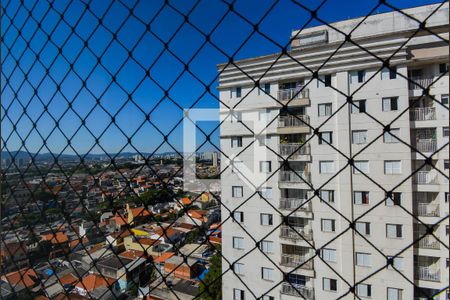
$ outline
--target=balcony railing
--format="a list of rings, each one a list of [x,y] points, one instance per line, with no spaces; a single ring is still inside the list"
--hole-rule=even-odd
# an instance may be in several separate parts
[[[310,201],[305,204],[306,200],[308,199],[290,198],[280,198],[280,202],[279,207],[281,209],[287,210],[308,211],[308,212],[312,210],[311,207],[311,201]]]
[[[278,126],[279,128],[292,127],[307,127],[307,124],[309,124],[309,116],[305,115],[290,115],[288,116],[280,116],[278,122]]]
[[[438,184],[437,176],[438,175],[429,171],[420,171],[415,174],[414,175],[413,180],[414,178],[414,183],[419,184]]]
[[[416,270],[416,275],[419,280],[434,281],[439,282],[440,280],[440,271],[429,267],[425,267],[419,266]]]
[[[280,177],[279,178],[280,182],[295,183],[310,182],[310,173],[307,171],[280,171],[279,173]]]
[[[440,212],[439,211],[440,207],[439,204],[422,203],[418,203],[417,206],[417,213],[419,216],[430,217],[438,217],[440,216]]]
[[[437,250],[440,249],[440,243],[435,237],[431,235],[427,235],[420,240],[418,242],[418,248],[423,249],[433,249]],[[416,236],[419,237],[424,235],[426,233],[417,233]]]
[[[281,259],[281,265],[285,266],[290,267],[296,268],[300,266],[300,268],[305,269],[312,270],[313,268],[313,261],[310,256],[304,255],[286,254],[282,254]]]
[[[310,144],[305,145],[301,143],[281,143],[279,149],[280,147],[280,155],[283,156],[290,156],[292,157],[304,155],[309,155],[310,153]]]
[[[420,139],[416,141],[415,146],[416,149],[421,152],[435,152],[437,148],[437,140],[433,139]]]
[[[312,230],[304,227],[284,225],[280,227],[280,237],[285,238],[292,239],[301,240],[302,238],[307,240],[310,241],[312,240]]]
[[[412,108],[411,111],[411,120],[418,121],[436,120],[436,111],[435,107],[425,107],[421,108]]]
[[[421,90],[421,89],[430,87],[430,86],[433,82],[433,77],[410,77],[409,88],[410,90],[414,90],[418,89]]]
[[[314,288],[312,287],[307,287],[303,285],[296,284],[290,283],[284,283],[282,284],[281,293],[284,294],[290,295],[292,296],[301,297],[305,299],[314,299]]]
[[[278,100],[283,101],[288,101],[292,99],[300,99],[309,98],[309,89],[308,89],[301,86],[300,87],[285,89],[280,89],[278,92]]]

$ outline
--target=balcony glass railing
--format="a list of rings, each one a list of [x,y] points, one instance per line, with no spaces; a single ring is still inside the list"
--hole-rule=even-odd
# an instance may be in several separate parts
[[[424,88],[428,88],[433,82],[434,78],[432,77],[410,77],[409,80],[409,89],[412,90],[421,90]]]
[[[421,108],[411,108],[410,112],[411,116],[411,120],[418,121],[436,120],[436,108],[434,107],[423,107]]]
[[[440,243],[435,237],[431,235],[427,235],[420,240],[418,242],[418,248],[423,249],[436,249],[436,250],[440,249]],[[424,233],[416,233],[416,236],[417,238],[422,236],[426,234]]]
[[[414,175],[413,180],[414,178],[414,183],[419,184],[438,184],[437,175],[436,173],[432,173],[431,171],[420,171],[415,174]]]
[[[291,115],[287,116],[280,116],[278,122],[278,127],[280,128],[293,127],[307,127],[309,123],[309,116],[305,115]]]
[[[437,148],[437,140],[433,139],[417,139],[415,145],[414,145],[417,150],[421,152],[435,152]]]
[[[289,267],[297,268],[298,267],[309,270],[313,269],[313,261],[310,256],[306,255],[285,254],[284,255],[284,252],[281,257],[281,265]]]
[[[311,201],[307,202],[308,199],[290,198],[280,198],[280,203],[279,208],[281,209],[288,210],[307,211],[311,211]]]
[[[417,206],[417,213],[419,216],[430,217],[439,217],[440,213],[439,212],[440,207],[439,204],[422,203],[418,203]]]
[[[296,226],[290,226],[284,225],[280,227],[280,236],[284,238],[293,239],[297,239],[301,240],[302,238],[308,240],[312,240],[312,230],[308,228]]]
[[[280,146],[280,155],[283,156],[290,156],[292,157],[304,155],[309,155],[310,153],[310,144],[294,143],[281,143]]]
[[[292,99],[300,99],[309,98],[309,89],[302,87],[304,86],[300,86],[295,88],[281,89],[278,92],[278,100],[283,101],[288,101]]]
[[[282,284],[281,293],[284,294],[290,295],[292,296],[301,297],[305,299],[314,299],[314,288],[312,287],[307,287],[303,285],[296,284],[290,283],[284,283]]]
[[[297,183],[310,182],[310,173],[307,171],[280,171],[279,174],[279,178],[280,182],[289,183]]]
[[[440,281],[440,271],[435,269],[436,268],[427,267],[423,266],[419,266],[416,270],[416,275],[419,280],[433,281],[438,282]]]

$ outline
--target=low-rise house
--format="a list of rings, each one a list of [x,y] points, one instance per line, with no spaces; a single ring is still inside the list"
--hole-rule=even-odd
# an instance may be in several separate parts
[[[145,252],[148,256],[152,256],[156,254],[160,252],[155,249],[160,243],[161,245],[161,241],[155,239],[147,238],[139,238],[132,235],[131,235],[124,238],[124,245],[126,250],[128,251],[132,250]]]
[[[198,276],[202,272],[204,268],[202,264],[195,259],[187,258],[186,262],[183,257],[174,255],[165,261],[164,268],[164,273],[165,275],[183,279],[192,279]]]
[[[136,258],[125,257],[128,255],[112,255],[108,257],[97,262],[96,267],[96,272],[103,275],[116,280],[117,281],[119,290],[123,292],[128,289],[132,286],[139,286],[140,281],[145,273],[145,269],[146,257],[134,257]]]
[[[29,265],[29,261],[27,255],[27,245],[23,242],[2,243],[0,248],[1,268],[4,272],[15,270],[25,267]]]
[[[30,290],[39,283],[39,278],[36,272],[31,268],[24,268],[17,271],[14,271],[7,274],[3,275],[0,277],[2,281],[7,282],[10,286],[14,288],[18,286],[19,288],[18,289],[24,288]]]
[[[109,278],[105,276],[97,274],[88,274],[79,281],[75,286],[72,292],[82,296],[91,295],[97,290],[102,288],[106,288],[109,290],[113,290],[116,294],[120,294],[116,280],[112,278]]]

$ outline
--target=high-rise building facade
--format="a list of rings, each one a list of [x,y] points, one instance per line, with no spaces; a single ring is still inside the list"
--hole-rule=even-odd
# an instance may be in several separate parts
[[[292,32],[289,52],[251,58],[219,65],[221,113],[222,184],[222,220],[229,218],[223,225],[223,298],[236,300],[261,298],[267,300],[303,298],[307,299],[364,298],[396,300],[403,299],[425,299],[435,294],[437,299],[447,299],[448,275],[448,162],[449,119],[448,32],[448,2],[441,7],[431,5],[369,16]],[[427,19],[426,30],[418,30],[420,21]],[[423,88],[431,85],[428,96],[423,94]],[[382,64],[388,58],[390,69]],[[351,32],[351,41],[345,37]]]

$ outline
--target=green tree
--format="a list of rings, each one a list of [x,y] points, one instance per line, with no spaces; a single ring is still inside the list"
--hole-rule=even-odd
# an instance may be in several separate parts
[[[209,271],[203,280],[200,284],[198,299],[207,300],[217,300],[222,299],[222,268],[221,264],[222,260],[218,251],[209,261]]]

